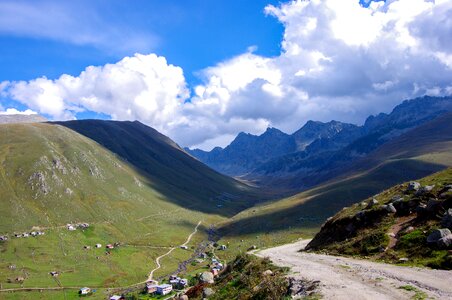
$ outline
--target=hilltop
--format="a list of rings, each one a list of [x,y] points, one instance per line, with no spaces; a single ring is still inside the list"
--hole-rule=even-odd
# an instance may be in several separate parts
[[[22,123],[33,123],[44,122],[49,121],[41,115],[35,114],[26,115],[22,114],[11,114],[9,115],[0,115],[0,124]]]

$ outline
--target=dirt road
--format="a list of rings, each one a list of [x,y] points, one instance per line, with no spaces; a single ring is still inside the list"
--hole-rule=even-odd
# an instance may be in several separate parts
[[[153,276],[154,272],[161,268],[160,260],[166,256],[167,256],[173,252],[177,247],[173,247],[166,253],[156,258],[156,268],[153,269],[149,274],[147,282],[153,279]],[[186,246],[187,246],[194,234],[196,234],[198,230],[198,227],[201,225],[202,221],[199,221],[194,230],[187,238],[185,242],[181,245],[178,247]]]
[[[310,253],[298,252],[308,244],[309,240],[305,240],[256,252],[257,256],[270,258],[276,265],[290,267],[291,271],[290,276],[299,279],[316,280],[320,281],[320,292],[324,299],[411,299],[417,294],[423,293],[434,299],[452,299],[452,271],[435,270],[397,266],[363,260]],[[409,285],[416,288],[417,291],[408,291],[400,287]]]

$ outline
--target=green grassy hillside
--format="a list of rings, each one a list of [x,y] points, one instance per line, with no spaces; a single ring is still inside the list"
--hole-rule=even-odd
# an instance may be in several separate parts
[[[251,205],[257,198],[257,194],[250,187],[211,169],[189,155],[173,141],[152,128],[137,121],[133,122],[125,121],[124,122],[95,120],[82,120],[56,123],[73,130],[95,141],[113,153],[133,166],[136,171],[148,178],[153,188],[166,196],[168,200],[185,207],[191,207],[202,212],[215,213],[230,216]],[[219,210],[217,206],[222,206]]]
[[[204,166],[197,170],[198,162],[173,146],[185,160],[176,157],[172,163],[169,158],[173,153],[162,145],[158,148],[160,152],[150,154],[168,159],[155,166],[146,161],[141,169],[137,169],[138,161],[127,161],[88,138],[60,125],[40,123],[36,124],[0,124],[0,235],[6,235],[10,238],[5,242],[0,242],[0,284],[2,289],[27,287],[48,288],[61,286],[78,288],[85,285],[98,289],[98,294],[92,297],[102,299],[106,297],[105,288],[125,286],[145,280],[150,270],[155,267],[155,258],[167,252],[169,248],[184,243],[199,221],[204,221],[188,246],[195,247],[202,240],[208,239],[205,229],[209,224],[224,220],[221,214],[228,214],[247,204],[240,196],[247,189],[244,185],[212,171],[204,173]],[[73,298],[77,296],[75,290],[38,293],[30,292],[0,293],[0,297],[23,299]],[[191,257],[194,252],[177,249],[161,261],[163,267],[155,273],[156,277],[172,272],[177,269],[178,263]],[[83,230],[67,231],[66,223],[90,223],[90,228]],[[45,236],[15,238],[14,233],[45,231]],[[105,244],[118,242],[122,245],[106,255]],[[193,167],[192,172],[172,168],[184,162]],[[228,207],[217,207],[221,197],[226,198]],[[57,281],[49,275],[50,271],[62,272]],[[96,243],[103,244],[100,249],[93,248]],[[24,282],[16,282],[17,277],[24,277]],[[234,194],[231,198],[225,197],[225,193]],[[163,143],[169,147],[170,143],[166,139]],[[118,136],[116,144],[124,137]],[[159,177],[158,170],[165,172]],[[148,148],[136,149],[145,152]],[[132,153],[125,148],[125,153]]]

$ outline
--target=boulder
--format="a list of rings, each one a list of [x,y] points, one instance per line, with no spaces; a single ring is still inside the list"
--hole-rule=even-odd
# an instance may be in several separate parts
[[[429,193],[433,190],[434,186],[434,185],[430,186],[425,186],[419,189],[416,193],[416,195],[423,195]]]
[[[366,207],[366,209],[369,209],[373,207],[379,203],[378,200],[377,201],[374,197],[368,204]]]
[[[387,212],[392,213],[396,213],[397,211],[393,204],[391,202],[390,204],[384,205],[382,205],[382,208],[386,210]]]
[[[419,182],[410,182],[408,186],[406,191],[410,192],[411,191],[415,191],[419,190],[421,186]]]
[[[361,220],[365,215],[366,214],[365,211],[358,211],[360,212],[356,213],[355,217],[357,218],[355,219]]]
[[[427,205],[420,203],[422,204],[419,204],[416,208],[416,212],[419,214],[423,214],[427,211],[426,206]]]
[[[430,213],[438,211],[442,206],[443,201],[437,199],[431,198],[427,203],[426,207],[426,211]]]
[[[448,209],[444,214],[441,221],[441,225],[446,228],[451,229],[452,229],[452,209]]]
[[[427,243],[432,244],[438,244],[439,240],[443,238],[452,234],[450,230],[446,228],[442,228],[444,229],[436,229],[431,232],[428,236],[427,239]]]
[[[271,270],[267,270],[263,272],[262,275],[266,276],[270,276],[274,274],[273,273]]]
[[[188,296],[186,295],[182,295],[178,297],[178,300],[189,300]]]
[[[416,229],[412,226],[409,226],[409,227],[405,229],[405,233],[409,233],[415,230]]]
[[[214,283],[214,275],[210,272],[203,272],[200,276],[199,280],[200,280],[201,283]]]
[[[207,287],[203,289],[203,298],[207,298],[211,296],[215,293],[213,289]]]
[[[448,249],[452,247],[452,234],[448,234],[450,235],[447,235],[438,240],[437,245],[440,249]]]

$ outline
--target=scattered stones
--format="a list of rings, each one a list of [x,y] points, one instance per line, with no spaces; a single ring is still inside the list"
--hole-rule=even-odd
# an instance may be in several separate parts
[[[43,172],[35,172],[30,177],[29,176],[28,183],[31,187],[31,189],[41,193],[45,195],[49,193],[51,189],[50,190],[50,186],[47,183],[45,175]]]
[[[203,272],[200,276],[199,280],[200,280],[201,283],[214,283],[214,275],[210,272]]]
[[[444,214],[441,221],[441,225],[446,228],[451,229],[452,229],[452,208],[449,208]]]
[[[379,203],[378,200],[377,201],[374,197],[369,203],[366,208],[367,209],[369,209],[373,207]]]
[[[301,280],[293,278],[289,278],[289,288],[291,292],[292,298],[295,299],[303,298],[312,294],[315,293],[319,286],[320,285],[320,281],[315,281]]]

